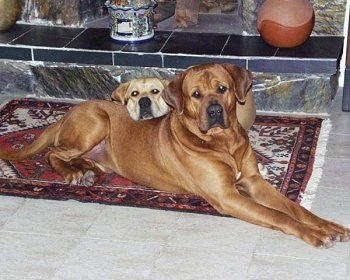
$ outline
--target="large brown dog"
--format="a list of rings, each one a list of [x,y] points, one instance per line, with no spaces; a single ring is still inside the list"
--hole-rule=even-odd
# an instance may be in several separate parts
[[[106,101],[92,101],[81,103],[68,112],[61,120],[47,128],[32,146],[16,153],[1,153],[0,158],[13,160],[25,158],[50,145],[54,146],[47,158],[52,167],[69,182],[76,183],[93,184],[95,173],[112,170],[133,181],[143,185],[171,192],[186,193],[193,193],[201,196],[221,213],[239,218],[252,223],[295,235],[313,246],[331,247],[336,241],[349,241],[350,231],[342,226],[320,218],[283,196],[260,175],[254,153],[249,143],[247,134],[238,121],[235,113],[237,100],[243,103],[252,82],[250,72],[235,66],[226,64],[207,64],[191,68],[171,81],[164,95],[165,101],[174,108],[170,113],[160,118],[144,121],[132,121],[125,107]]]

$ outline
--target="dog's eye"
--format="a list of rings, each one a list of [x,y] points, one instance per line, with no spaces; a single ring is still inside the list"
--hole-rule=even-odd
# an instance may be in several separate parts
[[[131,94],[131,96],[136,96],[140,93],[137,91],[132,91]]]
[[[226,92],[227,88],[226,86],[220,85],[217,90],[217,92],[222,94]]]
[[[192,95],[192,97],[195,97],[193,98],[199,99],[201,97],[201,93],[198,91],[194,91]]]
[[[152,89],[151,92],[153,94],[158,94],[160,91],[157,89]]]

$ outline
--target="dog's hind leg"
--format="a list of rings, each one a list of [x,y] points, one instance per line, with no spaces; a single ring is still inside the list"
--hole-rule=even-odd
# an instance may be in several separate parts
[[[50,152],[46,155],[46,159],[53,169],[57,172],[64,178],[66,182],[73,184],[81,184],[87,186],[92,186],[96,181],[99,175],[106,172],[110,172],[110,170],[102,165],[98,163],[93,159],[83,157],[82,153],[71,149],[67,150],[64,150],[61,148],[56,147]]]
[[[75,167],[70,165],[70,163],[69,163],[71,159],[70,155],[67,153],[71,154],[71,149],[69,152],[65,151],[60,151],[60,149],[59,148],[55,148],[45,156],[48,162],[54,170],[62,176],[66,182],[73,184],[77,184],[83,176],[83,172],[79,169]]]
[[[82,171],[83,175],[80,179],[79,183],[85,186],[92,186],[97,180],[98,176],[106,171],[105,168],[104,168],[94,161],[86,158],[78,157],[80,158],[75,158],[73,159],[69,162],[71,166],[77,169]]]

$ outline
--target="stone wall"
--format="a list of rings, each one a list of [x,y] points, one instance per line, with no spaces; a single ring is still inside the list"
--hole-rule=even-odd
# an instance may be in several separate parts
[[[346,0],[310,0],[313,6],[315,13],[315,25],[313,31],[312,36],[317,35],[336,35],[343,36],[343,29],[345,17],[346,7]],[[257,13],[259,9],[265,0],[241,0],[240,12],[243,22],[243,29],[249,34],[258,34],[256,27],[256,19]]]
[[[101,18],[107,15],[107,11],[103,7],[106,0],[21,0],[23,9],[22,16],[22,20],[31,23],[48,24],[74,26],[83,26],[86,22]],[[310,0],[313,4],[315,15],[315,26],[312,35],[343,35],[343,27],[345,18],[346,4],[346,0]],[[256,17],[259,9],[265,0],[238,0],[238,10],[243,22],[243,30],[249,34],[258,34],[256,27]]]
[[[86,100],[91,99],[109,99],[113,89],[121,83],[137,77],[154,76],[166,79],[172,78],[177,72],[171,69],[155,69],[132,67],[90,66],[82,66],[65,64],[49,63],[38,64],[26,62],[0,60],[0,96],[10,95],[13,99],[13,93],[23,96],[51,97]],[[338,87],[338,75],[312,74],[275,74],[253,73],[253,91],[258,111],[264,111],[285,112],[292,113],[296,112],[305,113],[325,114],[331,111],[332,102]]]
[[[26,22],[38,24],[51,24],[55,25],[78,26],[82,26],[85,22],[90,21],[104,17],[107,13],[103,8],[105,0],[21,0],[22,6],[22,20]]]

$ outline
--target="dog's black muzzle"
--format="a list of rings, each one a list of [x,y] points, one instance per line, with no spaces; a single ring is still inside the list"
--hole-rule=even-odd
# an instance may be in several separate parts
[[[213,127],[217,126],[224,127],[224,111],[223,107],[219,104],[215,103],[208,106],[206,111],[207,113],[208,123],[210,128]]]
[[[139,119],[149,119],[153,118],[152,110],[151,109],[152,101],[147,97],[143,97],[138,101],[140,109]]]

